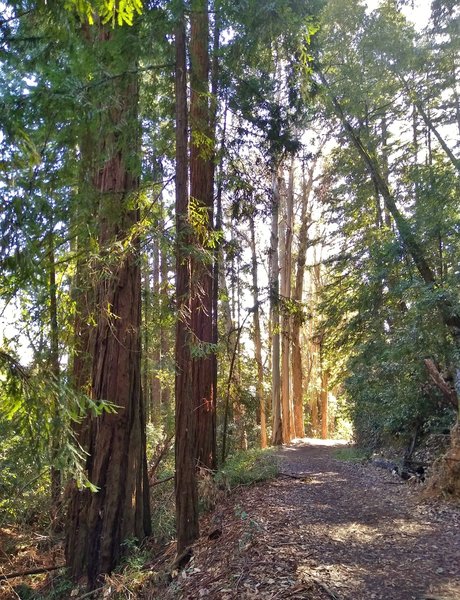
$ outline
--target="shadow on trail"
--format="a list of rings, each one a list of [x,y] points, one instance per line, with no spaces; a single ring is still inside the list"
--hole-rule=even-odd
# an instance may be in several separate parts
[[[273,485],[277,491],[265,499],[265,508],[271,516],[267,524],[273,532],[274,543],[279,540],[280,548],[288,533],[293,543],[297,542],[300,549],[296,557],[296,576],[299,581],[319,580],[334,597],[352,600],[404,600],[428,598],[439,600],[458,600],[460,596],[460,535],[458,522],[439,522],[427,511],[417,511],[414,502],[415,492],[406,485],[395,485],[390,476],[373,468],[342,462],[334,458],[334,444],[324,444],[310,439],[279,451],[282,472],[299,478],[280,477]]]

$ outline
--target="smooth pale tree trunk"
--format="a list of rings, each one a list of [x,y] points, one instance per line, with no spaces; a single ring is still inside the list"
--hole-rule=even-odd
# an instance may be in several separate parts
[[[280,445],[283,443],[282,413],[281,400],[280,359],[280,323],[279,300],[279,251],[278,247],[279,237],[279,208],[280,202],[279,179],[277,171],[273,172],[272,189],[272,218],[270,248],[270,307],[272,332],[271,336],[272,342],[272,414],[273,421],[272,428],[272,445]]]
[[[293,293],[293,298],[299,308],[303,300],[303,291],[307,249],[308,247],[308,234],[311,223],[311,218],[309,202],[313,185],[313,176],[316,159],[308,173],[308,178],[302,182],[302,188],[300,227],[298,241],[295,282]],[[305,437],[304,414],[303,398],[304,394],[304,381],[302,365],[302,352],[300,338],[300,331],[303,319],[301,314],[295,314],[293,318],[292,327],[292,369],[293,391],[294,417],[294,425],[295,437],[300,438]]]
[[[315,438],[319,433],[319,421],[318,398],[318,390],[320,386],[320,382],[319,375],[320,371],[319,362],[319,346],[315,337],[313,329],[311,331],[309,346],[309,370],[311,374],[309,382],[309,397],[310,409],[311,435]]]
[[[92,352],[91,395],[94,401],[105,400],[117,406],[116,414],[104,412],[99,416],[88,417],[85,449],[88,453],[86,468],[89,480],[98,488],[97,492],[74,487],[71,495],[67,522],[66,555],[70,572],[74,578],[87,577],[92,588],[100,575],[112,571],[121,558],[124,540],[130,539],[143,540],[150,532],[149,492],[147,474],[145,431],[145,414],[141,392],[141,293],[139,240],[134,231],[139,220],[139,210],[135,208],[139,174],[129,166],[139,151],[139,128],[137,115],[138,83],[136,74],[129,73],[110,82],[111,104],[101,109],[101,135],[98,141],[98,152],[103,161],[92,181],[99,201],[98,220],[98,239],[100,252],[95,289],[96,322]],[[135,30],[121,29],[114,32],[100,28],[98,44],[105,44],[105,59],[110,60],[114,38],[124,47],[125,71],[132,70],[136,63],[130,58],[136,45]]]
[[[291,363],[290,359],[291,335],[291,316],[289,310],[291,295],[292,251],[292,237],[294,194],[294,167],[292,162],[289,171],[289,182],[287,191],[285,195],[285,208],[280,230],[280,244],[281,248],[280,267],[280,289],[282,300],[286,308],[282,311],[281,322],[281,399],[283,415],[283,443],[289,443],[294,436],[294,422],[290,380],[290,374]]]
[[[254,331],[253,338],[255,353],[255,357],[257,368],[257,378],[256,393],[257,403],[259,407],[260,421],[260,440],[261,448],[267,448],[266,411],[266,402],[263,387],[263,381],[262,344],[260,320],[259,294],[258,273],[258,266],[256,250],[255,225],[253,215],[249,221],[250,227],[252,262],[253,301],[254,305],[253,322]]]
[[[192,382],[192,367],[190,331],[191,327],[191,260],[188,246],[191,242],[190,229],[188,224],[189,208],[188,183],[188,121],[187,96],[186,33],[183,3],[178,16],[175,31],[176,64],[175,75],[176,121],[176,189],[175,193],[176,227],[176,292],[177,322],[176,328],[175,429],[175,488],[177,553],[179,557],[199,536],[197,480],[196,475],[196,421]]]
[[[192,384],[197,424],[196,441],[197,465],[213,470],[216,468],[216,401],[214,385],[215,380],[214,371],[216,367],[215,350],[212,345],[215,335],[213,324],[213,254],[206,238],[212,235],[213,225],[213,154],[209,146],[212,142],[211,116],[209,102],[209,20],[207,0],[192,0],[191,8],[190,61],[191,68],[190,77],[190,127],[191,131],[190,154],[190,194],[194,202],[207,209],[206,236],[195,234],[195,243],[201,250],[201,256],[196,253],[192,260],[192,272],[191,325],[195,347],[199,346],[192,361]]]
[[[238,383],[237,379],[238,375],[235,371],[235,366],[238,338],[238,330],[234,323],[232,316],[232,311],[229,300],[229,296],[227,283],[223,269],[219,269],[219,287],[222,292],[221,307],[225,330],[226,347],[227,361],[229,365],[229,372],[227,381],[225,402],[224,407],[224,416],[222,442],[222,452],[221,459],[224,464],[227,455],[228,445],[228,430],[229,424],[232,414],[233,405],[232,400],[233,389]]]
[[[237,333],[235,351],[235,373],[236,393],[234,396],[233,408],[237,448],[244,451],[248,449],[248,444],[247,433],[245,425],[245,407],[242,403],[240,397],[241,363],[241,333],[243,324],[242,319],[242,314],[241,302],[242,298],[241,279],[241,253],[238,252],[236,258],[236,273],[235,284],[236,292],[235,296],[236,302],[236,325]]]
[[[329,426],[328,422],[329,418],[328,395],[329,394],[328,385],[328,373],[323,363],[323,360],[321,360],[321,390],[320,394],[321,404],[321,438],[325,440],[328,439]]]

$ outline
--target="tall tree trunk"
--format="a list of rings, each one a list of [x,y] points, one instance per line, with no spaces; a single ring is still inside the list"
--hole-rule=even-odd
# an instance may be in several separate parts
[[[94,321],[95,300],[94,295],[94,282],[91,277],[88,261],[85,255],[88,249],[95,246],[97,215],[97,195],[93,185],[96,145],[90,123],[84,121],[82,125],[82,134],[80,140],[80,154],[78,184],[78,190],[72,210],[72,228],[74,249],[77,257],[75,276],[72,283],[71,296],[76,308],[74,323],[73,350],[71,367],[72,381],[75,389],[86,394],[90,394],[92,355],[91,357],[93,327],[89,324]],[[77,435],[81,438],[82,434],[80,430]],[[76,430],[81,429],[77,424]]]
[[[256,248],[255,229],[254,218],[252,215],[249,221],[250,225],[252,264],[253,294],[254,311],[253,315],[254,337],[253,335],[255,353],[255,357],[257,368],[257,375],[256,396],[260,414],[260,440],[261,448],[267,448],[266,415],[266,404],[263,386],[262,340],[261,335],[259,297],[258,270]]]
[[[247,431],[245,425],[245,407],[241,400],[240,387],[241,375],[241,333],[243,326],[241,300],[242,300],[241,275],[241,253],[238,251],[236,259],[237,264],[236,279],[236,312],[237,316],[236,323],[237,334],[235,351],[236,349],[235,372],[236,393],[234,396],[234,421],[237,434],[237,448],[244,451],[248,449]]]
[[[168,278],[169,270],[167,249],[162,245],[160,252],[160,273],[161,277],[160,286],[160,310],[162,322],[160,329],[160,367],[164,372],[168,368],[170,349],[170,328],[165,326],[164,320],[169,309],[169,282]],[[167,382],[161,384],[160,405],[167,414],[172,414],[170,387]],[[161,231],[164,227],[164,219],[162,219],[162,224]]]
[[[302,357],[300,338],[300,330],[303,319],[300,309],[302,304],[305,268],[308,243],[308,232],[311,225],[311,217],[309,207],[309,201],[313,185],[313,176],[316,160],[315,160],[308,174],[308,179],[303,181],[302,190],[301,211],[296,270],[293,298],[297,305],[299,312],[294,315],[292,326],[292,368],[293,390],[294,418],[295,437],[300,438],[305,437],[303,398],[303,380]]]
[[[289,180],[287,192],[285,196],[285,208],[280,233],[281,258],[280,260],[281,300],[284,305],[281,318],[281,399],[283,415],[283,443],[289,443],[294,436],[294,429],[293,410],[290,381],[290,374],[291,316],[289,310],[291,295],[292,245],[293,206],[294,200],[294,168],[292,163],[289,172]]]
[[[233,321],[232,316],[232,312],[230,304],[227,283],[223,269],[219,269],[219,287],[222,292],[221,307],[224,320],[227,357],[227,361],[230,365],[227,383],[227,389],[224,408],[223,435],[222,436],[222,463],[224,463],[227,455],[228,443],[228,427],[231,416],[233,387],[239,382],[235,382],[237,375],[234,368],[235,364],[238,341],[238,330]]]
[[[192,261],[192,291],[191,324],[195,345],[200,345],[192,364],[192,382],[197,424],[196,440],[197,446],[197,464],[212,470],[216,469],[216,413],[214,381],[215,358],[213,316],[213,256],[207,238],[212,235],[213,223],[213,161],[209,146],[212,141],[209,101],[209,20],[207,0],[192,0],[190,53],[191,73],[190,123],[191,131],[190,156],[190,194],[194,202],[207,209],[206,234],[195,235],[197,245],[201,250],[201,257],[196,254]]]
[[[94,249],[97,232],[97,195],[94,184],[96,144],[91,132],[90,124],[85,121],[82,125],[82,134],[80,140],[80,156],[78,190],[72,210],[72,227],[74,248],[77,258],[75,276],[72,283],[71,296],[76,308],[74,321],[73,352],[71,358],[71,382],[77,393],[91,395],[91,377],[95,327],[92,324],[95,318],[95,284],[86,255],[88,248]],[[75,493],[75,485],[72,481],[66,490],[67,502],[66,553],[74,550],[69,546],[69,530],[74,520],[79,518],[80,504],[80,496]],[[92,425],[91,419],[87,418],[74,425],[75,436],[82,448],[89,448]]]
[[[314,380],[312,404],[312,422],[315,436],[320,434],[320,410],[322,402],[323,377],[322,362],[322,345],[323,333],[318,319],[314,319],[312,323],[312,352],[313,358]],[[311,285],[312,285],[312,301],[315,307],[318,307],[321,285],[321,268],[320,257],[317,256],[317,248],[315,248],[314,257],[314,262]]]
[[[147,255],[142,255],[142,271],[141,275],[142,283],[142,352],[142,391],[146,414],[146,421],[151,422],[153,418],[152,403],[151,405],[152,395],[152,387],[150,383],[151,370],[150,339],[149,325],[151,318],[151,300],[150,277],[150,267]]]
[[[324,363],[323,348],[323,340],[321,340],[320,349],[320,358],[321,380],[321,388],[320,392],[321,406],[321,438],[324,440],[328,439],[328,433],[329,429],[328,424],[329,414],[328,397],[329,393],[328,386],[328,381],[329,379],[327,370]]]
[[[138,189],[138,174],[131,169],[132,159],[139,151],[139,128],[137,116],[138,84],[137,75],[127,74],[111,82],[112,103],[101,111],[101,135],[98,150],[104,161],[94,179],[94,186],[99,196],[98,220],[100,257],[96,294],[97,322],[94,339],[91,394],[94,401],[108,400],[118,407],[115,414],[105,412],[98,417],[90,416],[87,467],[88,479],[98,488],[97,492],[74,488],[66,541],[66,554],[71,573],[76,579],[86,574],[92,588],[100,574],[110,572],[121,558],[123,540],[136,538],[139,542],[150,533],[150,519],[145,438],[145,414],[141,392],[141,352],[140,335],[141,313],[139,240],[134,231],[139,218],[139,210],[131,208]],[[132,32],[124,28],[112,33],[101,28],[99,43],[107,46],[106,58],[110,56],[114,45],[122,45],[127,58],[126,71],[135,67],[135,62],[128,59],[137,43]],[[114,248],[128,247],[115,256]]]
[[[213,204],[214,196],[216,165],[216,148],[219,77],[220,23],[220,16],[217,10],[214,14],[213,47],[211,66],[211,92],[210,115],[210,128],[213,147],[210,165],[210,200]],[[218,242],[217,241],[213,255],[214,264],[212,270],[212,341],[216,350],[219,339],[218,320],[219,278],[219,262],[221,255]],[[214,230],[218,236],[222,226],[222,205],[221,198],[223,185],[219,182],[220,190],[216,190],[216,210]],[[217,404],[218,374],[217,353],[215,350],[211,356],[212,386],[214,393],[214,409],[216,412]],[[224,145],[226,133],[226,107],[225,110],[221,144]],[[216,457],[217,447],[216,429],[217,424],[214,416],[214,452]],[[220,160],[222,167],[223,155]]]
[[[272,190],[272,217],[270,251],[270,305],[272,332],[272,413],[273,417],[272,434],[272,445],[281,445],[283,442],[282,412],[281,403],[280,359],[280,324],[279,301],[279,270],[278,229],[280,197],[279,186],[279,179],[277,170],[273,173]]]
[[[186,42],[186,34],[183,2],[177,21],[175,32],[176,62],[175,81],[176,115],[176,197],[175,201],[176,217],[176,300],[178,316],[176,330],[175,430],[175,462],[176,468],[175,481],[177,554],[181,555],[188,546],[196,540],[199,534],[197,481],[196,476],[196,419],[194,413],[194,402],[192,390],[191,327],[191,259],[188,249],[191,239],[188,222],[189,210],[188,183],[188,136]]]
[[[161,368],[161,325],[160,327],[160,335],[155,339],[151,341],[151,361],[152,367],[151,395],[150,399],[151,415],[152,422],[158,426],[161,422],[161,398],[162,388],[161,377],[158,375]],[[153,296],[152,301],[152,306],[156,311],[156,318],[161,321],[160,278],[160,253],[159,240],[155,239],[153,244],[152,287]]]

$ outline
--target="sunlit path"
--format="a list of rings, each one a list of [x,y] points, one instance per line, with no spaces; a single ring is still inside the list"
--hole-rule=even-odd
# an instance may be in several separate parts
[[[400,484],[391,474],[372,467],[342,462],[334,457],[337,448],[343,447],[344,442],[304,439],[279,451],[282,475],[270,483],[238,492],[219,514],[223,534],[216,542],[205,540],[199,544],[193,566],[175,598],[195,598],[200,590],[206,590],[206,597],[223,600],[232,598],[376,600],[417,600],[428,599],[457,600],[460,596],[460,515],[452,509],[417,503],[417,492],[412,485]]]

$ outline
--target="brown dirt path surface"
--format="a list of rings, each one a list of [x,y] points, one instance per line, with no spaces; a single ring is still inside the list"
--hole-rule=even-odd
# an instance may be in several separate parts
[[[161,599],[229,599],[392,600],[460,600],[460,513],[457,507],[421,501],[418,485],[403,483],[388,472],[371,465],[356,464],[335,460],[335,444],[324,445],[317,440],[305,440],[279,451],[281,474],[276,480],[252,487],[239,489],[224,501],[204,525],[202,538],[195,547],[192,562],[171,584]],[[209,539],[205,534],[217,529],[223,532],[217,539]]]

